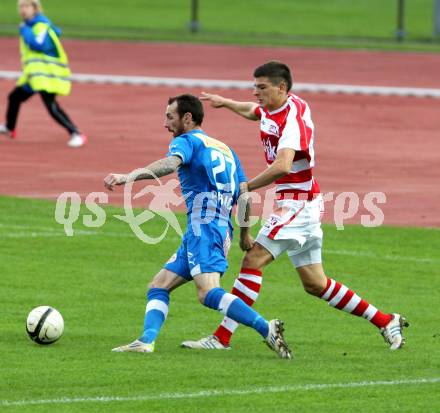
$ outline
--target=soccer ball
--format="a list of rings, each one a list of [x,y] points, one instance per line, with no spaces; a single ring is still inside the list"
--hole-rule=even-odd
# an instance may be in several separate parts
[[[63,333],[64,327],[64,323],[63,318],[57,310],[49,306],[40,306],[33,309],[28,315],[26,323],[26,330],[30,338],[37,343],[43,345],[48,345],[58,340]]]

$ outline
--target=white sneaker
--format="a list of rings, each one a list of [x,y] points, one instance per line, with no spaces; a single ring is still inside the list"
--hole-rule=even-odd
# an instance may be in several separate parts
[[[10,138],[13,139],[15,138],[15,132],[10,130],[5,126],[7,125],[0,124],[0,134],[1,134],[5,135]]]
[[[288,346],[283,336],[284,328],[284,324],[281,320],[275,319],[270,321],[269,322],[269,331],[268,335],[265,340],[266,344],[274,351],[277,353],[280,358],[287,359],[292,359],[291,351]]]
[[[390,344],[390,350],[396,350],[401,348],[405,343],[405,339],[402,333],[403,327],[407,327],[410,325],[405,318],[399,314],[392,314],[393,318],[385,327],[380,329],[380,331],[386,343]]]
[[[110,351],[115,352],[132,352],[149,353],[153,353],[154,351],[154,346],[155,346],[154,342],[150,343],[144,343],[139,340],[135,340],[135,341],[129,344],[122,346],[114,348]]]
[[[84,134],[74,133],[71,136],[71,137],[67,144],[69,147],[76,148],[80,147],[86,144],[87,142],[87,138]]]
[[[212,335],[209,336],[196,341],[185,341],[181,343],[181,348],[197,349],[220,350],[229,350],[232,348],[229,346],[227,346],[221,343],[216,336]]]

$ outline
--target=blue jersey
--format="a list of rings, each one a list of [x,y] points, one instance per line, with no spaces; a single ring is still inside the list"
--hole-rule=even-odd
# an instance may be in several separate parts
[[[231,214],[232,208],[237,202],[239,195],[239,184],[248,181],[242,169],[238,158],[234,151],[221,141],[209,137],[202,130],[197,129],[174,138],[169,147],[168,156],[178,156],[183,161],[178,171],[182,192],[185,198],[188,212],[188,229],[192,228],[195,234],[199,236],[200,225],[206,224],[228,228],[232,231]]]
[[[30,49],[35,51],[40,52],[52,57],[59,57],[58,51],[56,46],[47,31],[38,36],[36,36],[32,29],[33,26],[38,23],[43,23],[47,24],[49,28],[53,30],[57,37],[60,37],[61,31],[58,27],[54,26],[50,20],[47,17],[40,13],[38,13],[30,20],[23,22],[20,26],[20,34],[24,42],[28,45]]]

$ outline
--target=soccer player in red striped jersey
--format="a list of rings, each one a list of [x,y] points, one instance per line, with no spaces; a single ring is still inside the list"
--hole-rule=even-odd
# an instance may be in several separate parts
[[[326,301],[332,307],[366,319],[378,328],[391,350],[400,349],[405,341],[401,330],[409,324],[400,314],[382,312],[344,285],[327,276],[323,269],[321,257],[322,239],[321,219],[323,212],[323,202],[318,183],[313,175],[314,159],[314,127],[309,106],[305,101],[291,92],[292,78],[289,67],[281,62],[269,61],[254,70],[254,94],[258,102],[240,102],[217,95],[203,93],[201,99],[209,102],[215,108],[226,108],[249,120],[260,121],[260,135],[268,167],[248,182],[250,191],[270,185],[276,184],[276,209],[260,230],[255,242],[247,232],[240,240],[240,247],[246,252],[239,275],[235,281],[232,292],[250,306],[258,297],[262,282],[262,269],[285,252],[296,269],[306,292]],[[213,335],[194,341],[182,342],[183,347],[199,349],[230,349],[230,339],[239,324],[226,316]]]

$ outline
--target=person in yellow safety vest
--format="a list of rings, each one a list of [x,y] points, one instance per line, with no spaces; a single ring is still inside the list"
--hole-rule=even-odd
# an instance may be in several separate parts
[[[67,146],[75,148],[83,146],[87,141],[87,137],[83,134],[79,130],[60,106],[56,99],[57,95],[68,96],[71,90],[71,74],[68,63],[68,59],[59,39],[61,32],[59,28],[53,25],[49,19],[42,14],[42,8],[39,0],[18,0],[18,11],[23,21],[20,26],[20,48],[23,72],[15,88],[9,95],[9,102],[6,115],[6,124],[0,126],[0,133],[13,139],[16,138],[16,126],[20,105],[36,93],[39,93],[45,106],[52,118],[68,131],[71,136]]]

